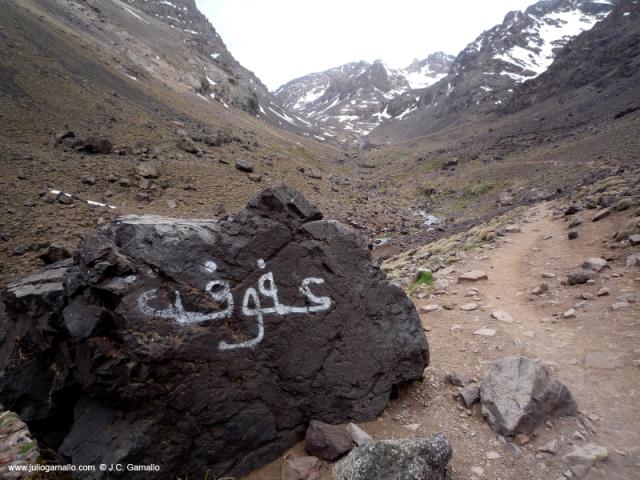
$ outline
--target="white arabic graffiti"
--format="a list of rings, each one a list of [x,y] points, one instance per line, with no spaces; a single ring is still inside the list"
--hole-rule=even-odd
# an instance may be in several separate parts
[[[313,294],[310,288],[311,283],[319,285],[324,283],[324,279],[311,277],[305,278],[299,287],[299,291],[313,306],[290,306],[281,304],[278,298],[278,291],[272,272],[267,272],[258,279],[258,289],[250,287],[245,292],[242,304],[242,314],[248,317],[256,317],[258,326],[258,332],[255,338],[239,343],[229,343],[222,340],[217,347],[221,350],[228,350],[240,348],[249,348],[257,345],[264,339],[264,315],[268,314],[285,315],[295,313],[314,313],[328,310],[331,306],[331,297],[320,297]],[[179,292],[174,290],[175,299],[172,305],[164,309],[150,307],[149,302],[157,294],[157,289],[150,290],[142,294],[139,299],[139,308],[145,315],[171,319],[183,325],[194,324],[231,317],[234,310],[234,299],[228,281],[215,279],[206,284],[205,290],[217,304],[227,305],[224,310],[208,313],[194,312],[185,310]],[[215,273],[218,265],[213,261],[207,261],[202,268],[209,273]],[[260,296],[271,299],[273,306],[267,307],[261,307]],[[258,259],[258,267],[264,269],[266,265],[263,259]]]

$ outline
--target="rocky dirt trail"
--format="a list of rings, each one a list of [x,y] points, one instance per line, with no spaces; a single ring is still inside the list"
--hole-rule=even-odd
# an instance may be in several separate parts
[[[454,451],[448,474],[454,479],[628,479],[640,477],[640,421],[635,408],[640,390],[640,347],[638,343],[640,276],[636,266],[626,267],[625,260],[632,251],[609,239],[624,221],[623,215],[614,215],[597,222],[591,221],[596,211],[582,211],[578,239],[568,240],[567,225],[556,204],[546,203],[527,210],[518,226],[507,235],[466,256],[463,260],[439,272],[435,277],[452,283],[445,293],[416,299],[429,340],[432,360],[422,383],[414,384],[400,394],[377,420],[359,425],[377,439],[419,437],[442,431],[449,439]],[[467,410],[457,397],[459,390],[446,376],[453,373],[465,382],[481,379],[487,363],[507,355],[521,355],[540,360],[573,393],[579,408],[579,416],[550,420],[528,437],[506,440],[492,431],[482,418],[479,403]],[[571,286],[566,283],[567,273],[581,271],[581,264],[589,257],[602,257],[608,260],[606,267],[587,284]],[[249,475],[246,479],[280,479],[281,459]],[[472,269],[487,272],[487,279],[466,283],[455,282],[459,275]],[[592,446],[606,447],[606,458],[592,453],[570,458],[564,456],[578,447],[593,450]],[[303,445],[299,444],[286,455],[303,455]],[[332,479],[330,465],[324,465],[322,479]]]

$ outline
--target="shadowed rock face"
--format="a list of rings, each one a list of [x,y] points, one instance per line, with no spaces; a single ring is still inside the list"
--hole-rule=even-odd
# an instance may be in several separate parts
[[[402,290],[388,283],[383,273],[371,263],[365,243],[356,233],[337,222],[322,220],[322,214],[297,192],[281,186],[261,193],[236,215],[228,215],[219,221],[174,219],[151,216],[127,216],[86,237],[71,261],[60,262],[4,290],[6,314],[2,321],[1,366],[3,370],[0,401],[23,417],[36,437],[73,464],[124,463],[161,465],[155,478],[201,477],[209,470],[216,475],[242,473],[271,460],[302,437],[310,418],[330,423],[371,420],[387,405],[393,386],[421,377],[430,355],[417,312]],[[95,478],[110,478],[108,473],[97,473]]]

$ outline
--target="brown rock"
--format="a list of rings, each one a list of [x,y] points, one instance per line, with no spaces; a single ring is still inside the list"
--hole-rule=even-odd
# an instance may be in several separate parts
[[[354,443],[351,435],[345,426],[339,425],[331,425],[313,419],[310,423],[305,436],[305,450],[310,454],[325,460],[333,461],[347,453],[353,448]]]

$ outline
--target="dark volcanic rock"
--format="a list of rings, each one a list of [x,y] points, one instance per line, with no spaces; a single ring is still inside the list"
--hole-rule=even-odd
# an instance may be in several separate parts
[[[552,379],[546,368],[539,363],[525,357],[504,357],[492,363],[487,370],[481,384],[482,413],[493,430],[502,435],[515,435],[519,433],[529,434],[540,424],[549,418],[577,414],[577,406],[569,390],[557,380]]]
[[[209,471],[215,476],[239,475],[271,460],[302,437],[311,418],[332,424],[370,420],[383,411],[395,386],[421,377],[430,355],[415,307],[400,288],[388,283],[383,272],[372,264],[364,239],[339,222],[323,220],[320,212],[295,191],[282,187],[263,191],[242,210],[217,221],[174,219],[152,216],[126,216],[84,238],[69,264],[47,269],[5,289],[6,314],[0,323],[2,338],[0,345],[0,402],[20,415],[37,439],[73,464],[160,464],[154,479],[201,478]],[[112,478],[112,474],[96,472],[94,478]]]
[[[445,436],[439,433],[427,438],[373,441],[355,449],[335,466],[334,471],[336,480],[435,480],[444,480],[446,467],[452,455],[452,449]]]
[[[84,142],[84,150],[89,153],[110,154],[113,148],[112,142],[108,139],[103,137],[93,136],[89,136]]]

